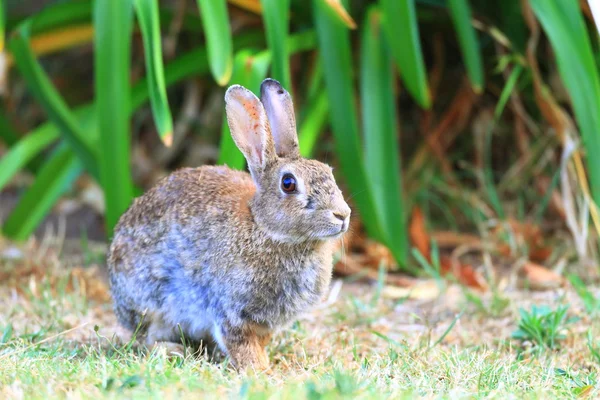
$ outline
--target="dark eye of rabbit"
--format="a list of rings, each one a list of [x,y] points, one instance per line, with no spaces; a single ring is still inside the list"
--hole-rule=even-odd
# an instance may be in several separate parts
[[[296,180],[294,176],[290,174],[286,174],[282,177],[281,184],[282,190],[286,193],[292,193],[296,191]]]

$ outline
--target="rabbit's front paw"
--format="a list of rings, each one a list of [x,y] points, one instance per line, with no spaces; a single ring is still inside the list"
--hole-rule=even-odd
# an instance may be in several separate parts
[[[269,362],[265,347],[271,337],[270,333],[266,333],[258,334],[255,330],[250,328],[237,329],[224,329],[222,333],[222,341],[228,353],[235,368],[240,371],[245,371],[249,369],[256,371],[267,371],[269,368]]]

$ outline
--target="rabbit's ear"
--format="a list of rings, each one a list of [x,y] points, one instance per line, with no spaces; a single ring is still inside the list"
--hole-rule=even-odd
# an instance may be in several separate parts
[[[274,142],[276,152],[279,157],[296,158],[300,157],[294,110],[293,103],[290,94],[282,87],[278,81],[268,78],[261,83],[261,99],[267,114]]]
[[[256,181],[265,166],[276,158],[272,137],[269,130],[269,125],[265,111],[263,106],[259,99],[249,90],[239,85],[232,85],[225,94],[226,112],[229,127],[234,141],[245,157],[248,163],[250,171]]]

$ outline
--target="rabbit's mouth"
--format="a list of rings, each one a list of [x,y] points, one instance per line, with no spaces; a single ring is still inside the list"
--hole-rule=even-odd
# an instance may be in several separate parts
[[[338,230],[332,233],[328,233],[321,236],[322,239],[336,239],[340,238],[347,232],[349,223],[345,223],[345,222],[340,225],[339,226]]]

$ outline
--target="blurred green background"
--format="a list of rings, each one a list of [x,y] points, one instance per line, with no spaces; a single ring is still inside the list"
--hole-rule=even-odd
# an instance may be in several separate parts
[[[409,224],[415,205],[424,212],[429,229],[484,235],[490,225],[513,220],[531,223],[548,232],[569,232],[579,251],[596,258],[597,204],[600,199],[600,95],[598,34],[586,1],[567,0],[372,0],[98,0],[66,1],[0,0],[3,43],[0,64],[0,198],[3,235],[18,241],[28,239],[58,204],[70,198],[86,197],[102,217],[100,235],[109,238],[116,221],[133,200],[160,177],[178,167],[220,162],[242,170],[245,161],[231,140],[224,116],[223,94],[228,84],[241,84],[256,92],[265,76],[278,79],[294,98],[302,155],[331,163],[353,207],[358,224],[355,230],[387,246],[399,268],[408,269],[419,255],[412,251]]]

